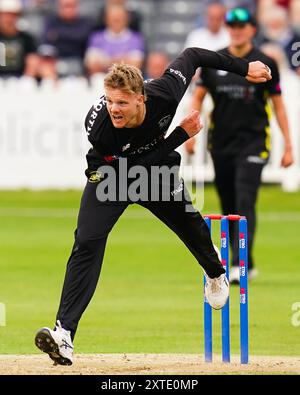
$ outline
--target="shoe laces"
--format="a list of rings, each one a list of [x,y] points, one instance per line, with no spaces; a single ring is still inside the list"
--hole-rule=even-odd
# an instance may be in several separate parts
[[[55,326],[55,330],[57,330],[61,332],[66,335],[69,335],[70,333],[70,332],[63,328],[60,321],[58,319],[57,322]]]
[[[220,281],[219,278],[214,278],[212,279],[211,280],[211,289],[213,293],[218,293],[220,291],[221,287]]]
[[[58,319],[55,326],[56,330],[63,330],[61,323]]]

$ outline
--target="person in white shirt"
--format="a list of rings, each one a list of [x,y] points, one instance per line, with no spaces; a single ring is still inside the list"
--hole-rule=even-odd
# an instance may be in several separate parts
[[[212,3],[207,7],[206,20],[206,26],[191,31],[188,35],[184,46],[185,48],[192,47],[199,47],[215,51],[228,46],[229,44],[229,35],[225,27],[224,22],[225,15],[226,9],[222,4],[218,3]]]

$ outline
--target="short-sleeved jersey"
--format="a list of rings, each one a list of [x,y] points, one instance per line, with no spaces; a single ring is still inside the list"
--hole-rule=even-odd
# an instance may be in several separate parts
[[[274,61],[256,48],[254,48],[244,57],[250,61],[259,60],[266,64],[270,67],[272,74],[272,80],[265,83],[259,84],[250,83],[245,79],[233,73],[203,68],[197,85],[206,87],[212,97],[214,106],[211,116],[211,120],[209,131],[208,147],[214,153],[221,153],[234,155],[240,152],[260,153],[267,156],[270,146],[270,106],[268,102],[269,95],[274,95],[281,94],[281,92],[278,68]],[[230,54],[227,48],[220,51],[219,53]]]
[[[14,36],[5,36],[0,33],[0,43],[4,44],[5,52],[4,50],[5,61],[5,65],[0,65],[0,77],[16,76],[17,78],[23,74],[25,66],[25,59],[28,54],[36,52],[36,46],[34,40],[31,35],[25,32],[19,32]]]

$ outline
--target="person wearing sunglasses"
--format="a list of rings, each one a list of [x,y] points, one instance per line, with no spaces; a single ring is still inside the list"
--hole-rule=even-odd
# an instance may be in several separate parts
[[[249,61],[258,59],[267,65],[271,69],[272,79],[262,84],[254,84],[230,72],[203,68],[192,97],[191,107],[195,110],[201,111],[203,101],[208,92],[213,98],[213,107],[208,134],[208,146],[213,162],[215,174],[215,185],[219,196],[223,214],[235,214],[245,215],[248,220],[248,236],[249,280],[253,279],[259,273],[254,265],[253,250],[253,245],[256,223],[255,207],[261,180],[262,171],[268,160],[270,152],[270,98],[283,137],[284,147],[281,165],[288,168],[293,162],[292,150],[287,117],[285,108],[281,95],[280,78],[277,66],[273,60],[254,47],[252,40],[256,33],[256,21],[246,8],[234,8],[226,13],[225,20],[230,37],[230,45],[226,48],[219,51],[220,53],[245,58]],[[230,282],[239,284],[238,247],[237,227],[234,223],[230,229],[232,249],[232,265],[230,273]],[[194,154],[195,146],[195,139],[190,139],[185,144],[186,151],[190,154]]]

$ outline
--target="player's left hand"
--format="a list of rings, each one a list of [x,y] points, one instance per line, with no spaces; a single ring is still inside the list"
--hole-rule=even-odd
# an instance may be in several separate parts
[[[290,166],[294,163],[293,155],[292,154],[292,150],[290,149],[285,149],[281,162],[281,166],[285,168],[289,167]]]
[[[272,79],[271,72],[270,68],[266,65],[263,63],[259,61],[254,61],[256,62],[250,62],[249,64],[248,73],[246,77],[245,77],[249,82],[258,83],[263,83],[268,81]]]

